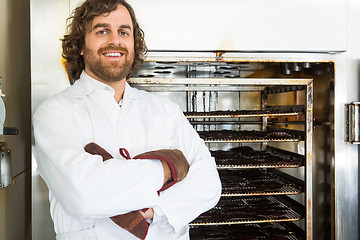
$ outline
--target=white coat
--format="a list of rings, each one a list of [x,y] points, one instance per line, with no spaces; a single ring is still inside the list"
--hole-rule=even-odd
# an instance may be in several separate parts
[[[126,84],[123,100],[120,105],[114,100],[114,90],[107,85],[93,79],[83,72],[79,80],[62,92],[41,104],[36,111],[33,118],[35,142],[37,151],[38,171],[49,187],[50,211],[58,239],[72,239],[129,240],[137,238],[112,222],[109,217],[144,208],[154,208],[155,216],[147,234],[146,240],[189,239],[188,224],[199,215],[216,205],[220,197],[221,185],[214,160],[203,142],[183,114],[179,107],[166,98],[135,89]],[[164,149],[178,149],[182,151],[190,164],[189,173],[185,179],[158,195],[157,191],[163,185],[163,170],[159,160],[125,160],[119,153],[119,147],[127,149],[132,156],[151,150]],[[84,146],[90,142],[96,142],[114,157],[104,163],[101,156],[85,153]]]

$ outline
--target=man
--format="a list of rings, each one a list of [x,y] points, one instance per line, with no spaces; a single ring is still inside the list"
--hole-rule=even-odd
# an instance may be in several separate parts
[[[146,236],[147,240],[189,239],[188,223],[204,212],[215,206],[220,197],[221,185],[214,161],[204,143],[183,115],[179,107],[165,98],[132,88],[126,81],[132,74],[136,66],[141,63],[146,51],[142,31],[137,23],[133,9],[123,0],[88,0],[75,10],[69,28],[69,34],[63,37],[63,56],[66,60],[69,77],[76,80],[72,86],[41,104],[34,114],[34,132],[39,172],[49,188],[50,210],[58,239],[139,239],[127,230],[117,225],[110,217],[139,211],[150,224]],[[186,178],[163,191],[157,192],[169,178],[169,166],[158,160],[146,159],[135,159],[127,160],[119,152],[119,148],[125,148],[131,156],[159,149],[178,149],[184,154],[190,166]],[[109,156],[106,161],[99,155],[90,154],[83,149],[91,142],[95,143],[103,149]]]

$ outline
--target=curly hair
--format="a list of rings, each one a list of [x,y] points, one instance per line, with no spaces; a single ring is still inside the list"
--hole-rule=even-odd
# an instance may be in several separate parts
[[[147,49],[144,38],[144,32],[139,26],[133,8],[124,0],[87,0],[73,11],[72,15],[67,20],[69,23],[67,27],[68,32],[61,41],[62,41],[62,50],[63,48],[62,56],[65,60],[65,65],[70,81],[76,81],[85,67],[83,56],[81,55],[85,42],[85,35],[91,25],[93,19],[97,16],[116,10],[118,5],[123,5],[128,10],[132,20],[134,31],[134,45],[135,55],[133,64],[130,73],[125,77],[128,79],[133,75],[134,71],[144,60],[147,53]]]

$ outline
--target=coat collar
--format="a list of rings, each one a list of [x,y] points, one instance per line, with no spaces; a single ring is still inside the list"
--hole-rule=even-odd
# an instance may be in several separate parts
[[[114,89],[107,85],[93,78],[88,75],[83,71],[80,77],[74,84],[71,88],[70,90],[77,98],[81,98],[85,97],[95,91],[109,91],[113,93],[114,95]],[[125,86],[125,90],[123,99],[141,100],[141,96],[138,89],[131,87],[126,81]]]

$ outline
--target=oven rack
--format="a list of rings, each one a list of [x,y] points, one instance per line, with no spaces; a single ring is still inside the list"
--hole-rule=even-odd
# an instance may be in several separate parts
[[[302,141],[303,137],[301,136],[304,134],[296,134],[294,130],[292,134],[288,130],[274,131],[267,131],[245,130],[221,130],[219,131],[198,131],[198,133],[203,140],[208,143],[245,143],[268,142],[289,142]],[[300,131],[295,131],[298,132],[304,132]]]
[[[169,73],[169,71],[162,71],[156,70],[156,72],[141,74],[137,75],[130,80],[130,84],[136,88],[154,92],[179,92],[202,91],[208,91],[229,92],[233,91],[238,92],[259,92],[263,91],[265,94],[269,94],[285,92],[293,92],[306,89],[305,85],[309,84],[309,79],[285,79],[287,80],[276,78],[244,78],[240,76],[233,76],[229,78],[222,76],[215,75],[211,76],[197,77],[195,78]]]
[[[230,149],[226,151],[221,150],[215,151],[211,151],[212,155],[215,159],[218,169],[235,169],[258,168],[291,168],[304,166],[305,156],[299,154],[284,150],[269,146],[266,146],[265,150],[261,151],[255,150],[248,146],[243,146]]]
[[[222,184],[222,196],[236,197],[249,196],[282,195],[293,195],[302,193],[301,187],[270,171],[258,170],[259,169],[251,170],[236,171],[226,170],[219,170],[220,177]]]
[[[235,224],[258,223],[283,222],[290,221],[297,221],[302,219],[302,212],[299,207],[288,204],[288,205],[283,202],[276,196],[265,196],[257,197],[244,197],[238,198],[226,197],[222,197],[216,206],[212,209],[202,214],[192,222],[189,224],[192,226],[219,225],[231,225]]]
[[[276,240],[282,239],[291,240],[302,240],[301,236],[304,235],[297,226],[285,224],[286,223],[265,223],[261,224],[243,224],[235,226],[220,225],[200,226],[190,226],[190,236],[192,240],[214,239],[215,240],[238,240],[240,236],[242,240],[247,240],[259,239]]]
[[[282,85],[280,86],[275,86],[271,87],[271,86],[264,89],[264,93],[267,94],[272,94],[283,93],[287,92],[300,91],[305,89],[305,86],[295,86],[297,85],[287,86]]]
[[[267,110],[236,110],[220,111],[198,112],[184,112],[184,114],[187,118],[191,119],[198,118],[230,118],[251,117],[270,117],[289,116],[293,116],[304,115],[304,112],[300,109],[296,111],[270,110],[266,109]]]

